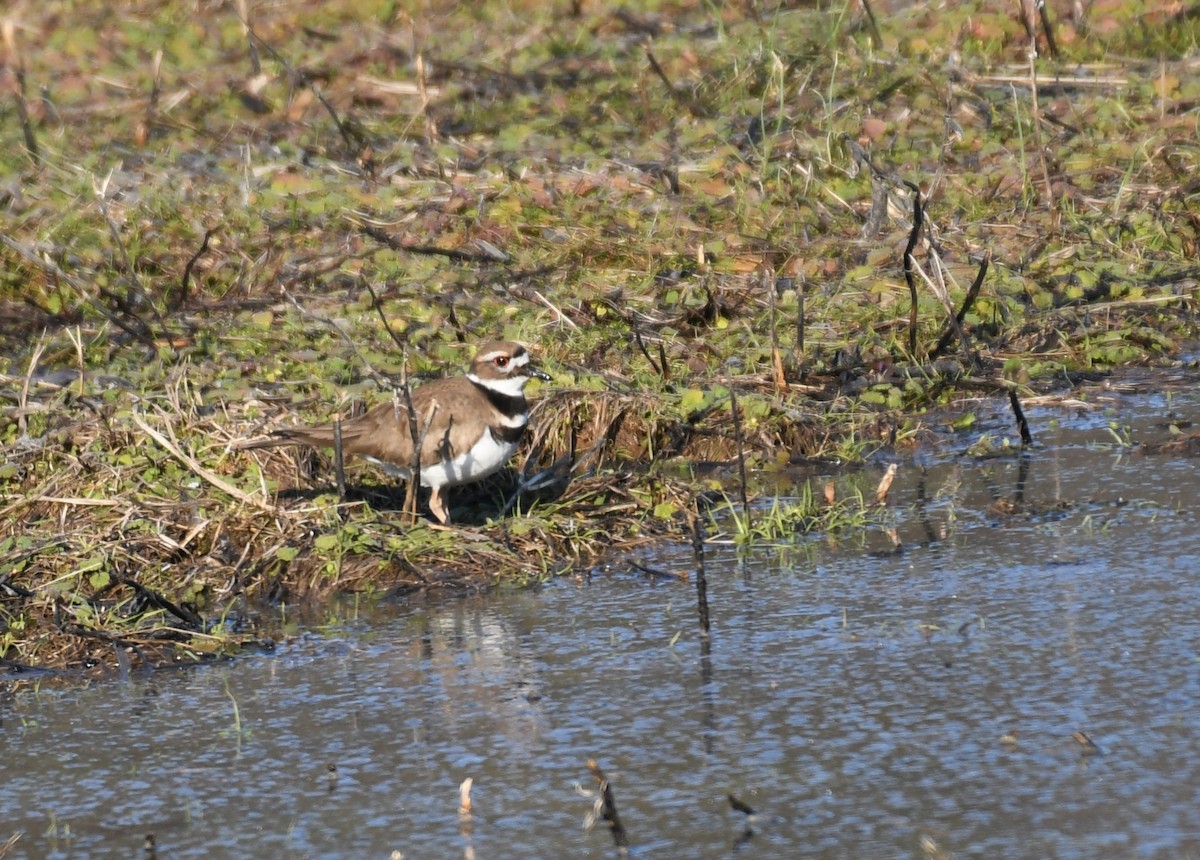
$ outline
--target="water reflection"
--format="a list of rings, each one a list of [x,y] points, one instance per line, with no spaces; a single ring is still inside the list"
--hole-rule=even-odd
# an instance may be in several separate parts
[[[707,646],[698,631],[694,583],[626,573],[570,579],[535,588],[335,619],[266,656],[185,673],[137,677],[84,690],[22,694],[0,711],[0,841],[21,830],[14,857],[133,856],[153,832],[160,857],[259,856],[367,857],[611,857],[609,834],[581,827],[592,806],[587,760],[595,758],[609,777],[636,857],[908,856],[1179,856],[1200,850],[1200,762],[1197,725],[1200,580],[1200,481],[1194,460],[1137,458],[1114,446],[1105,411],[1068,415],[1030,410],[1041,447],[1028,454],[978,462],[933,454],[901,473],[891,494],[895,520],[866,536],[866,552],[825,537],[740,556],[733,547],[709,547],[706,570],[713,629]],[[1162,404],[1147,399],[1119,418],[1145,434]],[[692,569],[691,548],[680,547],[644,561],[669,570]],[[458,816],[460,782],[474,778],[471,820]],[[756,810],[753,821],[729,807],[729,792]],[[1084,750],[1074,733],[1085,732],[1099,751]]]

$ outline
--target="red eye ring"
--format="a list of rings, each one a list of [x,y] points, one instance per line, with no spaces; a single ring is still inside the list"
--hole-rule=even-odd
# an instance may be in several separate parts
[[[508,356],[501,355],[494,358],[494,363],[497,367],[502,368],[506,368],[510,360]]]

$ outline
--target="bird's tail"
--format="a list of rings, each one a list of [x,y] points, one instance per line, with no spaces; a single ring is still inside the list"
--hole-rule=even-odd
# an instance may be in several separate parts
[[[236,447],[242,450],[260,449],[294,445],[310,445],[316,447],[331,447],[334,443],[334,434],[331,427],[295,427],[279,429],[271,432],[269,436],[240,442]]]

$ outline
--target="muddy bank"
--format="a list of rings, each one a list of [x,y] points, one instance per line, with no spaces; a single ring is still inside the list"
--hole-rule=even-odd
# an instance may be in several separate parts
[[[199,17],[166,0],[63,15],[42,6],[21,11],[5,30],[3,74],[16,117],[0,150],[8,220],[0,235],[0,656],[10,668],[157,665],[209,659],[271,636],[275,608],[349,592],[375,599],[428,588],[473,589],[579,571],[655,540],[685,538],[714,505],[742,509],[743,471],[762,514],[732,538],[750,544],[790,529],[849,529],[873,519],[875,487],[823,487],[793,501],[788,480],[805,471],[902,456],[951,427],[969,436],[978,398],[1003,404],[1067,392],[1125,366],[1169,367],[1196,336],[1196,81],[1190,65],[1198,18],[1135,2],[1096,11],[1049,3],[1045,20],[1023,23],[999,0],[951,10],[908,6],[842,15],[818,9],[718,9],[684,1],[644,15],[602,8],[431,4],[417,17],[345,3],[304,3]],[[318,422],[390,398],[397,385],[460,372],[478,343],[499,338],[528,341],[554,380],[536,392],[535,433],[506,477],[455,496],[453,531],[405,520],[397,488],[352,465],[351,494],[336,496],[327,455],[238,452],[237,442],[291,420]]]

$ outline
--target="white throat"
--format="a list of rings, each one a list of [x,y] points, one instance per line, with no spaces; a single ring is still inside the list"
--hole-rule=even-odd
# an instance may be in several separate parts
[[[467,377],[470,381],[491,391],[507,397],[522,397],[524,389],[529,381],[530,377],[523,375],[516,375],[496,380],[483,380],[473,373],[468,373]]]

